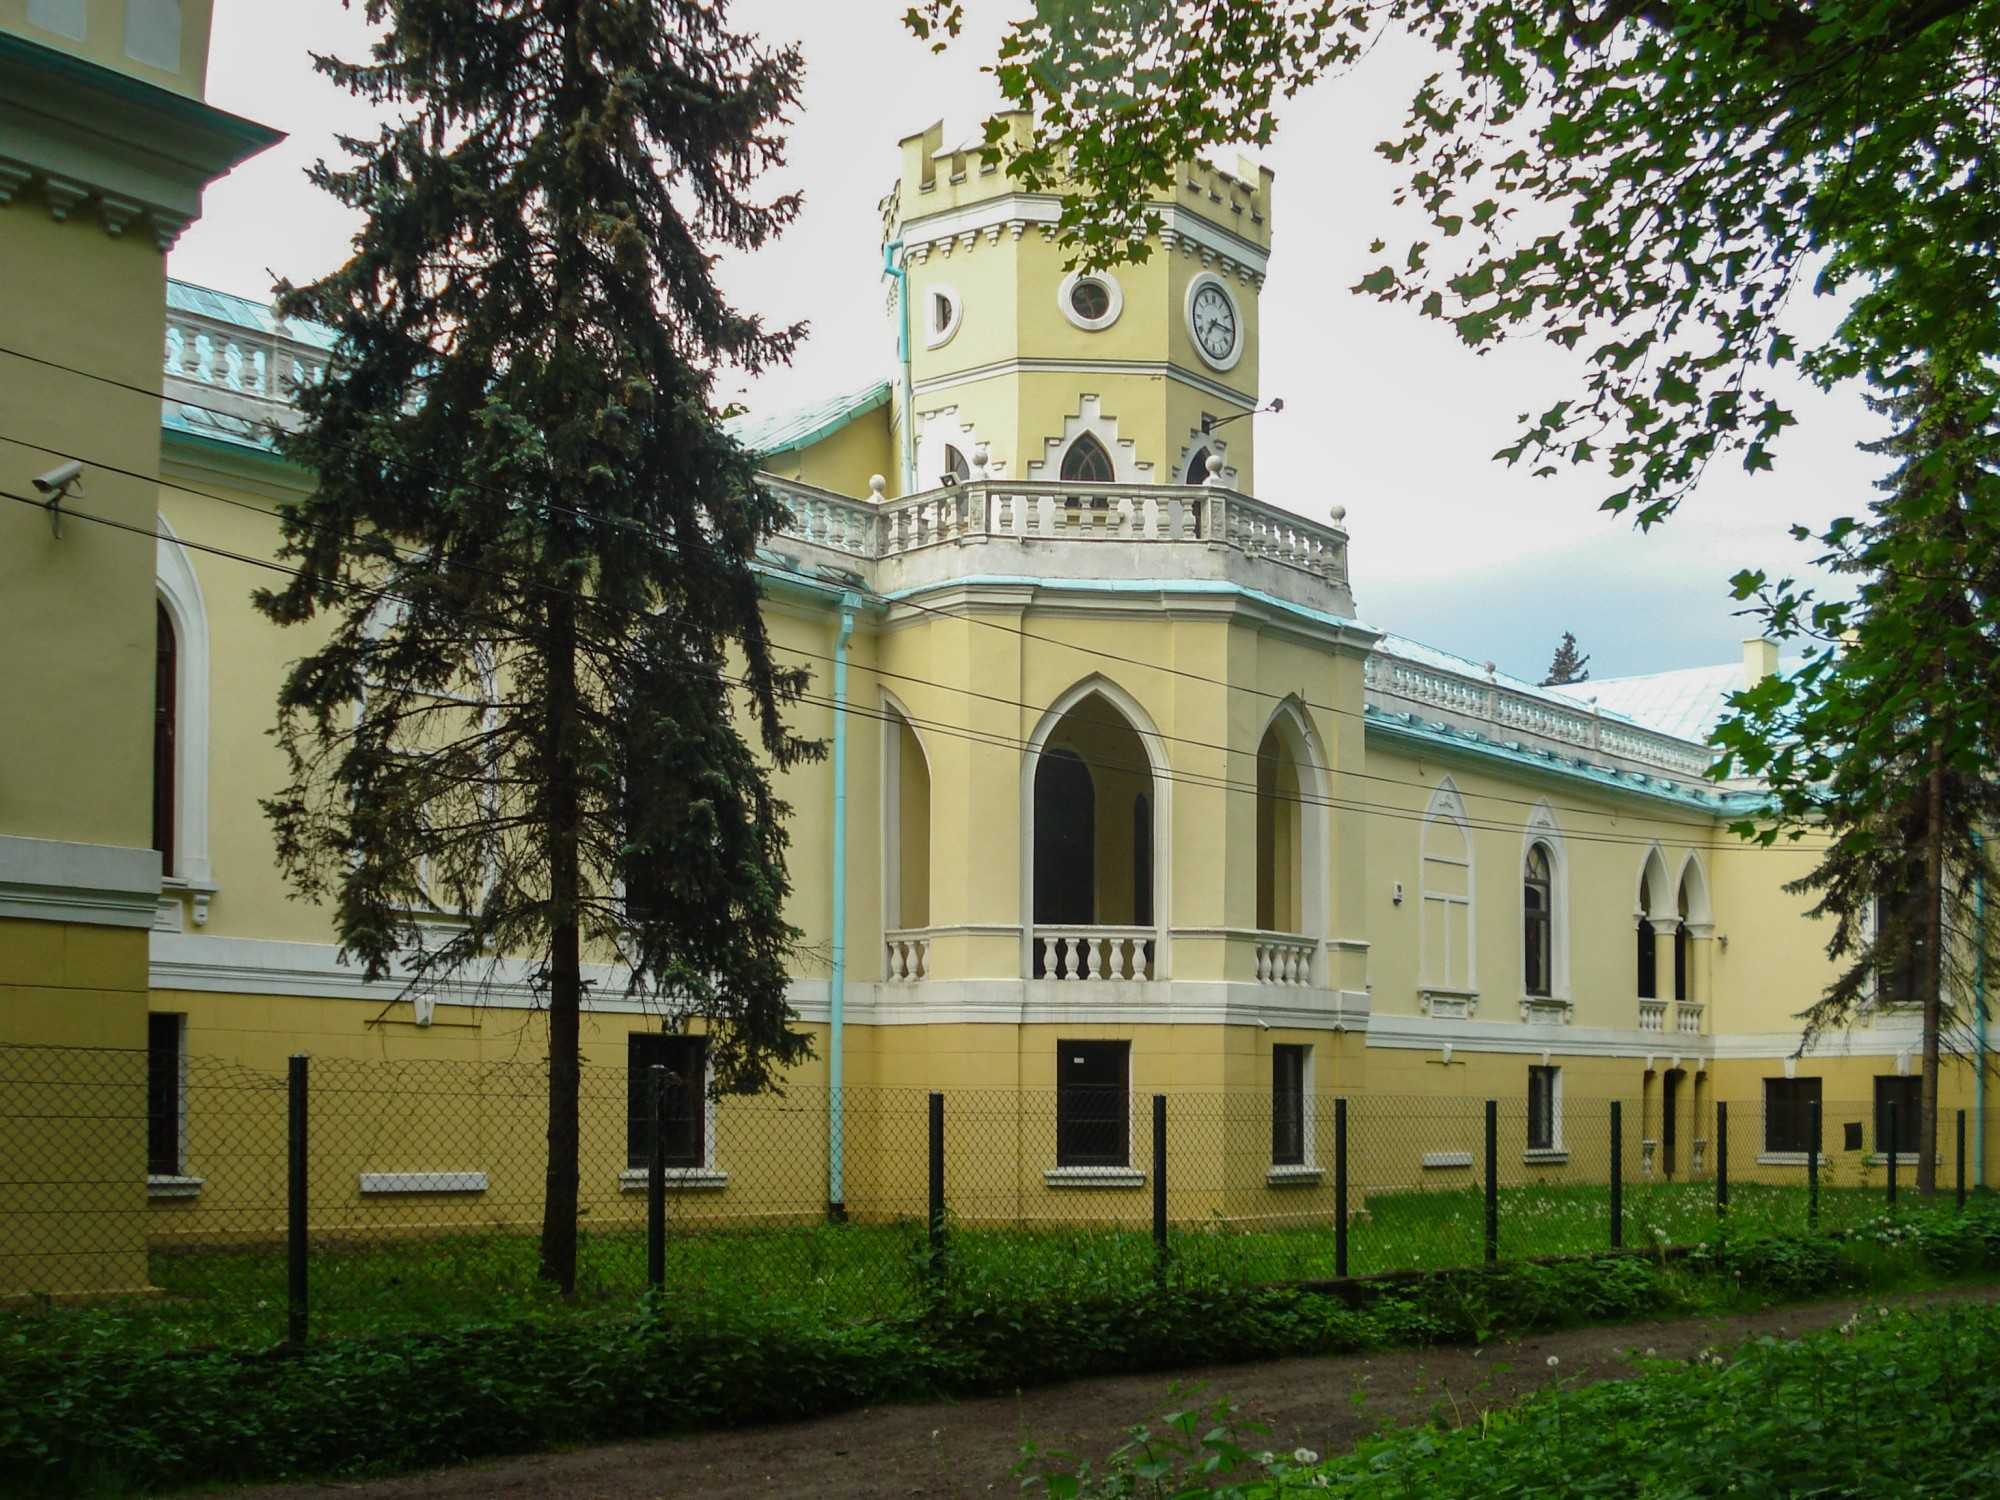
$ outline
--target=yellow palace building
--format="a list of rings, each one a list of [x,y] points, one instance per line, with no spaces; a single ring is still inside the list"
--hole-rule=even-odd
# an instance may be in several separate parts
[[[1628,1099],[1627,1132],[1644,1171],[1700,1172],[1711,1101],[1755,1104],[1758,1164],[1802,1179],[1804,1103],[1909,1098],[1919,1049],[1915,1013],[1888,995],[1852,1034],[1797,1060],[1797,1016],[1829,979],[1825,933],[1782,888],[1811,858],[1744,847],[1726,829],[1759,795],[1703,778],[1726,693],[1781,667],[1765,641],[1728,666],[1552,689],[1383,631],[1358,613],[1347,515],[1256,491],[1259,331],[1277,213],[1270,172],[1191,165],[1162,200],[1152,257],[1102,273],[1065,270],[1052,198],[1029,193],[933,128],[905,139],[882,222],[893,373],[813,408],[740,424],[792,518],[762,557],[772,634],[816,671],[798,726],[842,753],[791,773],[793,921],[806,932],[791,999],[816,1048],[796,1088],[987,1090],[1236,1091],[1295,1110],[1251,1154],[1258,1189],[1322,1171],[1314,1100],[1384,1096],[1529,1102],[1521,1171],[1564,1162],[1563,1100]],[[283,781],[269,729],[282,668],[298,648],[250,606],[281,510],[313,484],[269,449],[293,383],[320,377],[332,340],[243,299],[166,279],[162,257],[210,181],[276,137],[202,103],[208,0],[0,0],[0,723],[0,1049],[104,1047],[148,1057],[146,1121],[100,1133],[78,1173],[152,1236],[193,1221],[218,1170],[183,1084],[192,1057],[282,1078],[286,1057],[473,1063],[535,1055],[539,1024],[525,961],[441,995],[367,984],[340,962],[325,912],[286,897],[258,799]],[[1019,1146],[1014,1170],[1038,1194],[1140,1187],[1147,1169],[1131,1132],[1064,1122]],[[388,1192],[485,1192],[479,1142],[397,1146]],[[661,1057],[658,1019],[603,998],[586,1019],[587,1061],[608,1073]],[[706,1100],[677,1181],[726,1201],[744,1182]],[[877,1165],[818,1116],[798,1139],[842,1202]],[[1471,1159],[1415,1146],[1409,1172],[1471,1182]],[[52,1122],[14,1148],[82,1161]],[[1973,1101],[1972,1070],[1950,1067],[1945,1105]],[[92,1285],[144,1280],[110,1255]],[[0,1284],[38,1285],[18,1256]]]

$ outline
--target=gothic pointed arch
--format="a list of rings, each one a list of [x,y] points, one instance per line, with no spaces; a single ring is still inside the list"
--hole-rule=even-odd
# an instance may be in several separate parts
[[[924,737],[906,706],[886,687],[882,691],[882,833],[883,927],[893,930],[918,930],[930,926],[931,818],[931,763]]]
[[[1316,938],[1326,934],[1331,840],[1326,755],[1307,709],[1295,694],[1277,704],[1268,718],[1256,753],[1258,898],[1258,927]]]
[[[1080,396],[1077,412],[1064,418],[1061,434],[1043,439],[1043,455],[1027,462],[1027,479],[1056,481],[1068,473],[1068,456],[1084,436],[1088,435],[1110,463],[1109,483],[1151,483],[1155,466],[1152,461],[1138,459],[1135,440],[1120,435],[1118,419],[1103,412],[1099,396],[1086,393]]]
[[[1570,995],[1569,850],[1552,805],[1543,798],[1531,809],[1523,835],[1521,880],[1522,902],[1522,985],[1524,997],[1566,1001]]]
[[[1048,954],[1037,943],[1036,928],[1149,928],[1143,951],[1147,978],[1167,976],[1171,899],[1172,778],[1164,738],[1152,716],[1132,694],[1104,674],[1092,674],[1073,684],[1048,705],[1028,737],[1023,751],[1020,796],[1020,890],[1024,974],[1043,978]],[[1128,946],[1126,963],[1138,966],[1141,958]],[[1135,866],[1141,856],[1151,861],[1143,876]],[[1134,825],[1140,815],[1147,820],[1143,838]]]
[[[1427,1009],[1433,1014],[1470,1014],[1477,997],[1476,904],[1477,891],[1474,842],[1462,795],[1451,776],[1444,776],[1432,792],[1419,830],[1420,910],[1420,973]]]
[[[173,651],[171,691],[172,701],[171,756],[158,770],[171,774],[171,786],[160,790],[171,806],[172,864],[161,872],[165,877],[202,885],[212,881],[209,832],[210,678],[211,667],[208,619],[201,585],[188,556],[165,517],[157,517],[156,592],[161,619],[171,627]],[[205,900],[197,906],[198,915],[205,910]]]

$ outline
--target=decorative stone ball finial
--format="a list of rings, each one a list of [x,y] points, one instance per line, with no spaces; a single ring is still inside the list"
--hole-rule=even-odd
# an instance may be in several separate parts
[[[1225,460],[1220,452],[1210,451],[1206,461],[1207,477],[1208,483],[1215,485],[1222,485]]]
[[[878,503],[884,501],[885,497],[886,478],[881,474],[877,473],[870,476],[868,483],[871,499]]]
[[[1334,526],[1339,527],[1343,526],[1347,513],[1347,506],[1336,504],[1330,508],[1330,517]]]
[[[989,445],[985,442],[980,442],[975,445],[972,460],[972,477],[976,480],[986,479],[989,460]]]

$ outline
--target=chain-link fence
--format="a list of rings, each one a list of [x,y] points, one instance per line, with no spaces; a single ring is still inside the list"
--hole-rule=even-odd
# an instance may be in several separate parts
[[[1820,1101],[1815,1090],[1769,1079],[1762,1100],[1723,1102],[1650,1090],[1633,1100],[1563,1099],[1555,1070],[1532,1070],[1528,1097],[1325,1096],[1306,1088],[1154,1094],[1112,1081],[1042,1090],[789,1089],[782,1095],[712,1098],[702,1086],[698,1053],[662,1048],[629,1068],[584,1067],[577,1111],[577,1300],[557,1304],[541,1274],[550,1113],[547,1063],[295,1059],[278,1074],[179,1052],[0,1047],[0,1295],[28,1301],[131,1292],[167,1338],[220,1342],[458,1324],[515,1315],[625,1308],[649,1289],[690,1308],[748,1304],[821,1318],[866,1319],[915,1310],[943,1291],[978,1299],[1086,1292],[1172,1277],[1284,1283],[1701,1240],[1727,1221],[1791,1228],[1857,1226],[1916,1196],[1917,1120],[1900,1084],[1866,1105]],[[1939,1187],[1963,1190],[1968,1125],[1960,1111],[1940,1115]]]

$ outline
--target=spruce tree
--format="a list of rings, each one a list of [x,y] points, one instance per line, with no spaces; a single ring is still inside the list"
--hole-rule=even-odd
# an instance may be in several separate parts
[[[1832,921],[1827,951],[1838,967],[1833,981],[1805,1013],[1800,1052],[1883,1005],[1921,1007],[1921,1120],[1914,1122],[1920,1192],[1936,1191],[1939,1058],[1985,1020],[1977,1011],[1976,976],[1992,967],[1997,942],[1981,898],[2000,891],[1991,838],[2000,825],[2000,700],[1987,667],[2000,625],[2000,491],[1993,460],[2000,447],[2000,380],[1978,339],[1889,377],[1869,405],[1893,424],[1889,436],[1862,446],[1894,461],[1870,515],[1829,527],[1823,564],[1858,583],[1852,600],[1817,601],[1788,582],[1760,589],[1755,609],[1778,636],[1819,638],[1821,646],[1797,675],[1767,680],[1737,697],[1733,715],[1717,730],[1732,767],[1760,776],[1770,785],[1779,822],[1738,828],[1771,843],[1781,827],[1828,841],[1818,865],[1787,888],[1815,899],[1811,915]],[[1746,595],[1759,576],[1746,573],[1738,585]]]
[[[341,140],[351,162],[312,169],[314,182],[367,217],[345,265],[309,286],[280,285],[282,315],[328,323],[340,337],[324,381],[298,391],[301,424],[282,451],[317,476],[313,494],[285,514],[282,553],[298,576],[256,602],[281,624],[314,623],[314,643],[283,682],[277,734],[290,762],[289,784],[267,801],[285,871],[300,894],[331,903],[341,946],[373,979],[400,972],[415,989],[509,956],[527,959],[547,1010],[550,1108],[541,1272],[568,1294],[575,1284],[580,1028],[587,962],[600,961],[669,1026],[704,1018],[718,1091],[755,1091],[810,1050],[787,1005],[786,834],[771,775],[819,752],[784,720],[806,678],[776,661],[760,613],[753,551],[782,513],[753,483],[754,460],[719,427],[714,375],[786,360],[803,330],[770,328],[728,303],[711,274],[718,248],[755,249],[796,217],[797,197],[754,198],[753,178],[782,159],[781,123],[799,95],[800,55],[731,31],[720,0],[366,0],[368,21],[384,28],[367,63],[317,57],[321,72],[393,117],[373,138]]]
[[[1548,675],[1543,681],[1544,686],[1562,685],[1586,681],[1590,677],[1587,668],[1590,657],[1577,651],[1574,632],[1565,631],[1553,656]]]

